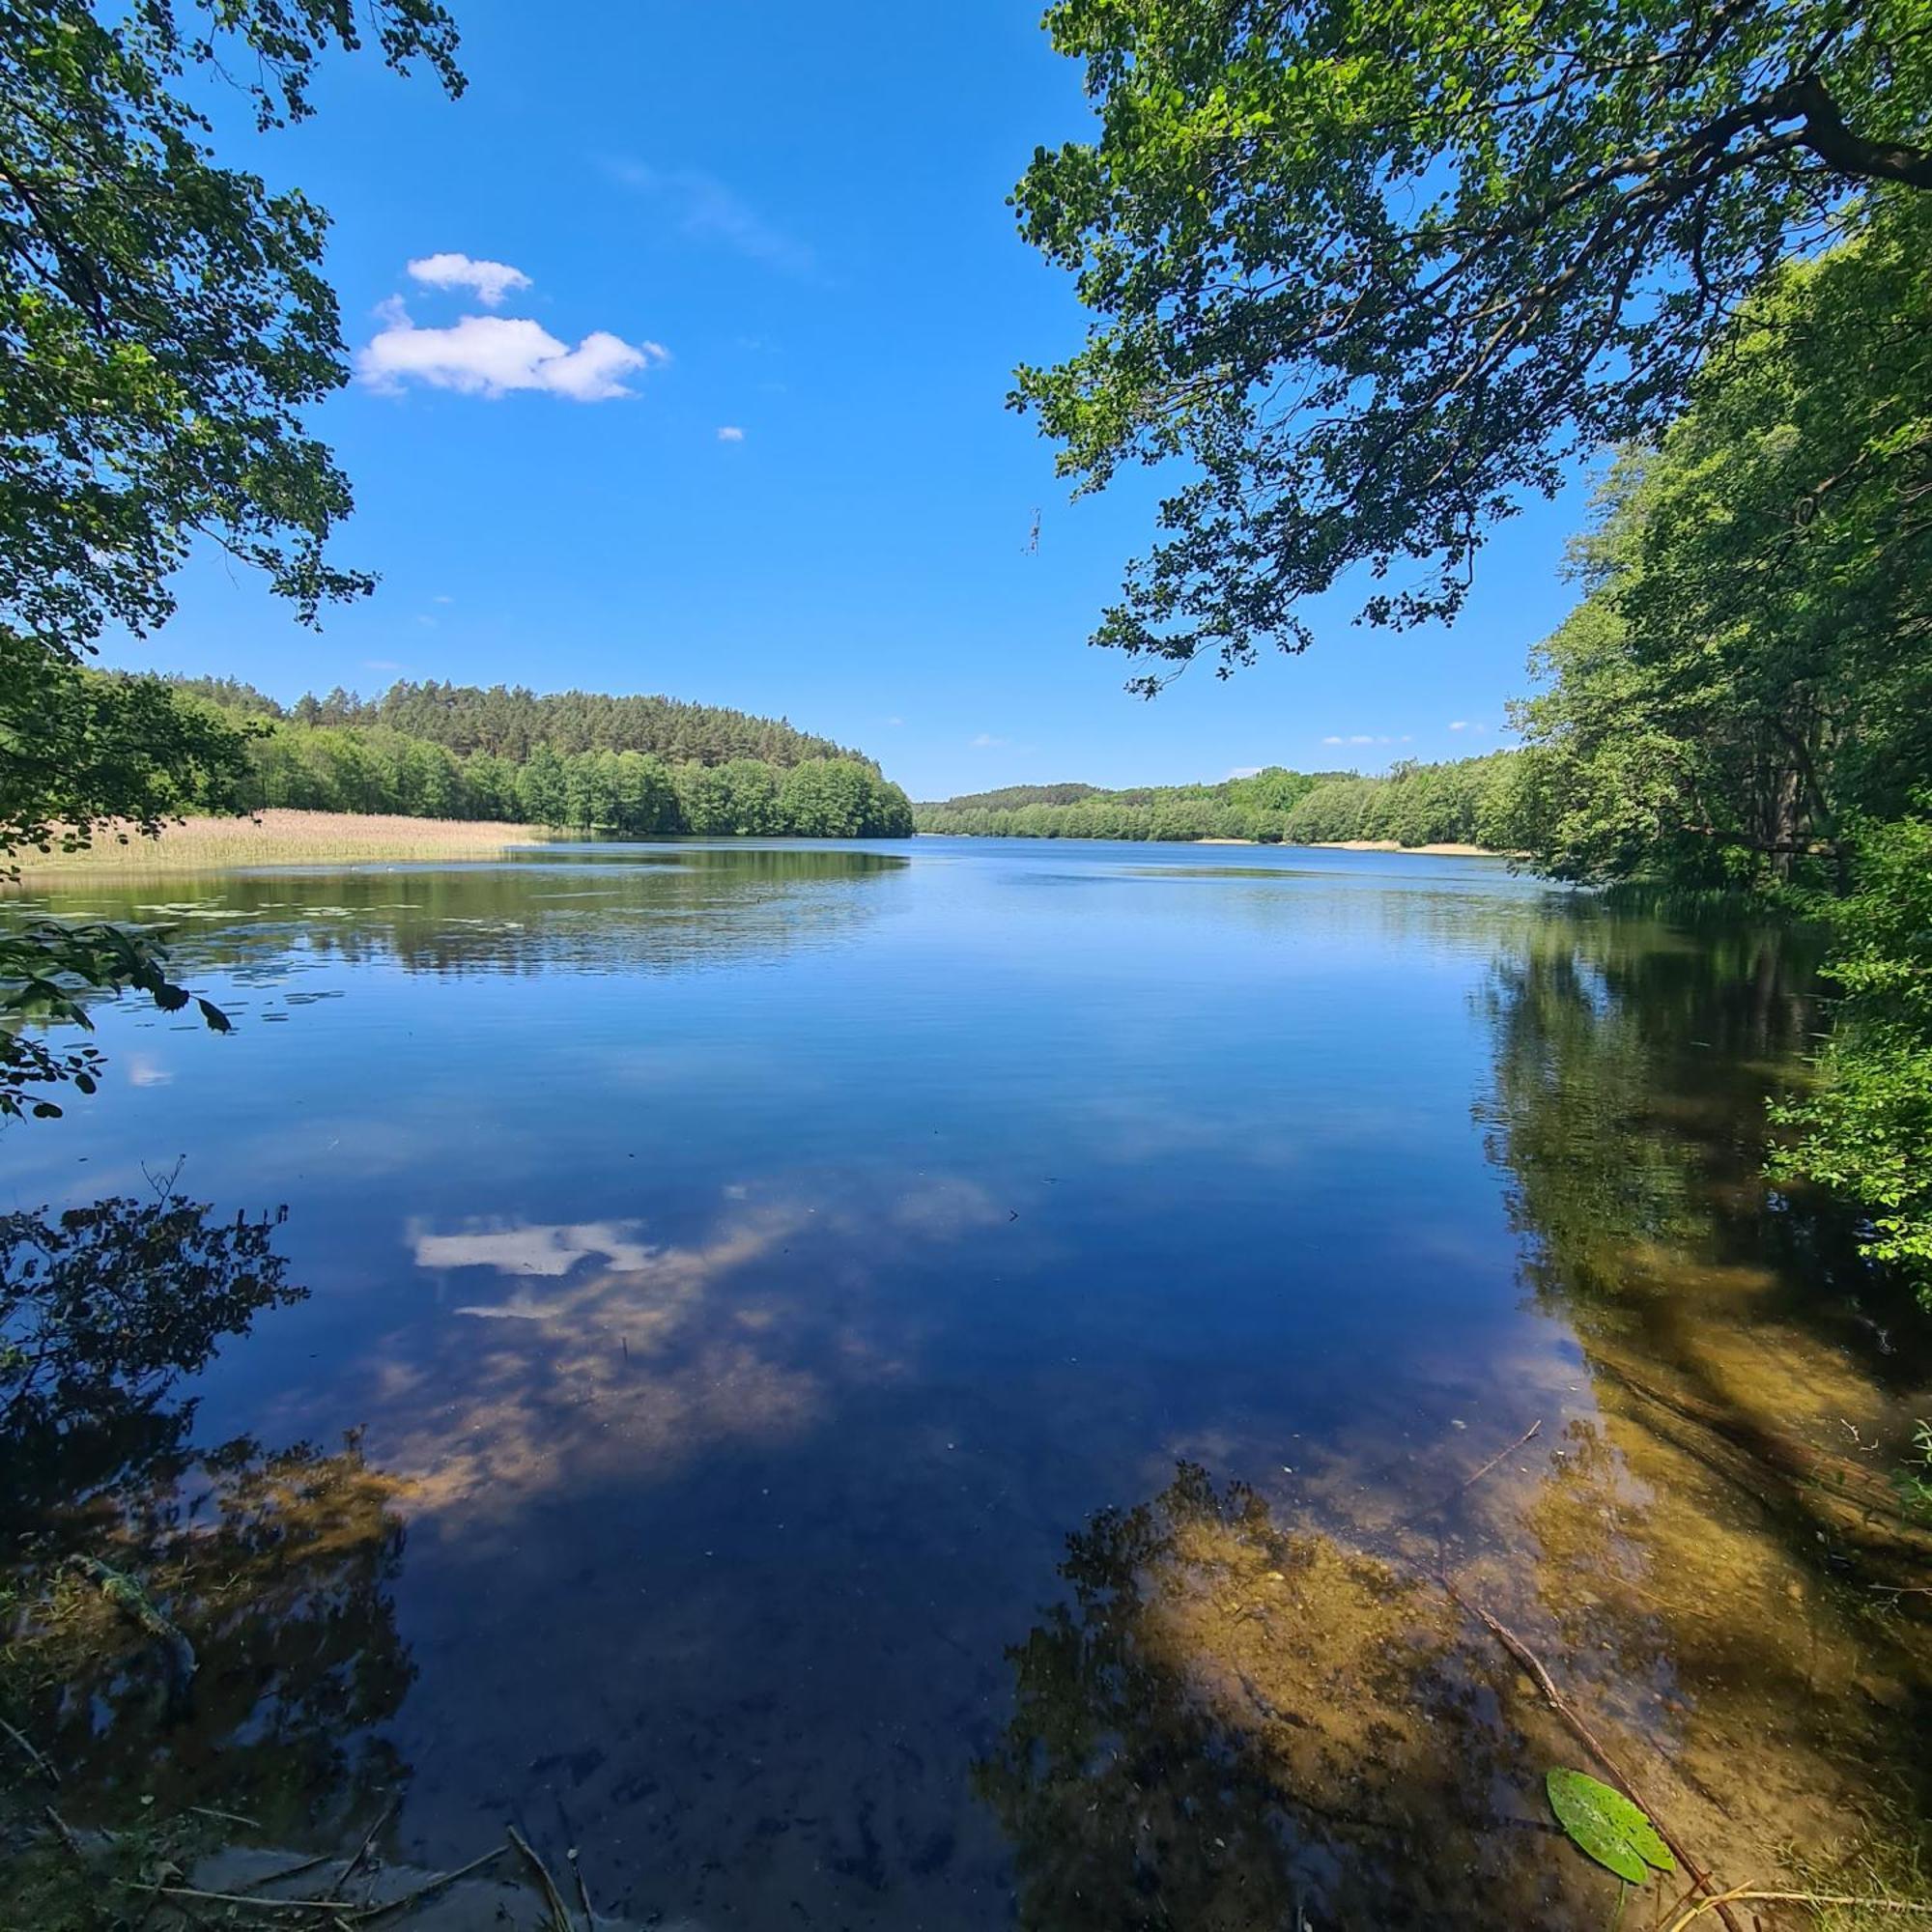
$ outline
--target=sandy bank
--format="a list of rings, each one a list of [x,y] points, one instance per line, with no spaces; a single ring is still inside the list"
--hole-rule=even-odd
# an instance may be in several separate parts
[[[1338,841],[1310,841],[1319,848],[1365,851],[1406,852],[1438,856],[1463,856],[1499,858],[1509,855],[1472,844],[1454,842],[1437,842],[1407,846],[1392,840],[1373,840],[1357,839]]]

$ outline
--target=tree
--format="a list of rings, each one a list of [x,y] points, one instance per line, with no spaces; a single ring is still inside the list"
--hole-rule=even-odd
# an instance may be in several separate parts
[[[861,765],[845,760],[813,760],[795,766],[786,775],[781,790],[781,808],[786,830],[799,837],[847,838],[861,835],[869,802],[868,776]]]
[[[679,812],[684,829],[695,836],[713,837],[731,835],[736,829],[736,790],[727,768],[693,764],[677,767],[674,777]]]
[[[391,68],[427,62],[455,94],[454,26],[438,0],[380,0],[359,11],[326,0],[231,0],[197,8],[151,0],[102,19],[79,0],[30,0],[13,10],[0,53],[0,360],[6,437],[0,446],[0,612],[14,629],[70,659],[92,644],[110,620],[145,636],[173,612],[168,579],[199,536],[266,573],[272,589],[312,619],[323,602],[367,589],[370,579],[327,564],[324,546],[350,504],[349,486],[325,446],[304,432],[300,412],[348,380],[335,298],[320,273],[327,218],[298,192],[271,193],[259,178],[214,161],[208,117],[174,91],[192,68],[224,73],[232,61],[263,130],[306,118],[315,68],[329,46],[357,47],[365,19]]]
[[[1662,876],[1678,883],[1747,885],[1817,872],[1836,887],[1853,863],[1856,823],[1899,818],[1932,776],[1932,349],[1920,321],[1932,299],[1932,197],[1885,203],[1860,240],[1781,273],[1744,312],[1692,385],[1691,406],[1654,456],[1628,459],[1607,478],[1599,526],[1575,553],[1587,598],[1539,654],[1547,689],[1518,708],[1526,819],[1522,838],[1547,868],[1571,877]]]
[[[781,829],[779,776],[774,767],[756,759],[732,759],[722,770],[728,788],[731,807],[730,832],[742,836],[771,835]]]
[[[170,801],[230,761],[218,731],[159,688],[129,687],[111,698],[74,679],[75,668],[111,622],[143,637],[172,614],[171,576],[199,538],[256,569],[311,622],[323,602],[365,591],[371,580],[327,561],[326,542],[351,505],[346,480],[300,414],[348,377],[334,297],[320,273],[327,217],[299,193],[270,193],[259,178],[215,162],[210,119],[176,90],[196,71],[225,75],[232,61],[262,130],[306,118],[314,71],[328,48],[355,49],[367,30],[396,71],[425,62],[456,93],[455,29],[438,0],[377,0],[359,12],[331,0],[220,0],[196,8],[151,0],[99,16],[84,0],[22,0],[0,32],[0,731],[17,752],[24,720],[71,709],[75,716],[13,771],[0,860],[58,818],[79,843],[101,817],[126,816],[152,833]],[[45,922],[10,937],[0,958],[0,1013],[84,1018],[77,993],[135,984],[174,1007],[188,997],[166,979],[162,952],[143,937],[72,937]],[[86,1072],[87,1055],[56,1055],[12,1026],[0,1028],[0,1107],[27,1084]]]
[[[1081,299],[1096,318],[1083,351],[1057,367],[1021,369],[1013,400],[1064,444],[1062,470],[1102,488],[1122,462],[1190,459],[1200,473],[1162,504],[1160,546],[1132,571],[1094,638],[1157,667],[1133,682],[1147,693],[1204,652],[1227,674],[1269,641],[1298,651],[1311,638],[1297,605],[1359,563],[1374,572],[1366,616],[1396,625],[1456,614],[1486,528],[1534,492],[1552,493],[1578,453],[1661,433],[1729,316],[1784,263],[1861,225],[1876,189],[1915,197],[1932,186],[1932,49],[1920,0],[1659,8],[1563,0],[1530,9],[1486,0],[1057,0],[1046,19],[1057,47],[1085,62],[1099,137],[1038,152],[1015,196],[1024,235],[1078,277]],[[1428,568],[1400,588],[1387,576],[1406,561]]]
[[[1807,1177],[1869,1211],[1864,1251],[1900,1270],[1932,1311],[1932,818],[1919,816],[1867,829],[1859,852],[1857,890],[1830,910],[1835,946],[1826,973],[1842,994],[1831,1039],[1820,1058],[1815,1091],[1780,1103],[1773,1112],[1781,1124],[1799,1129],[1801,1137],[1773,1163],[1780,1178]]]
[[[568,822],[571,802],[563,764],[546,743],[534,748],[529,757],[517,773],[516,793],[523,817],[533,824],[560,827]]]

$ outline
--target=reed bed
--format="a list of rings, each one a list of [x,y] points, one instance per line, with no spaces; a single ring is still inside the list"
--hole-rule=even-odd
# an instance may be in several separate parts
[[[511,846],[543,839],[541,828],[517,824],[268,809],[253,818],[194,817],[168,827],[154,840],[130,832],[123,844],[113,829],[98,829],[91,847],[76,853],[28,851],[14,855],[23,876],[33,879],[79,872],[155,874],[266,866],[488,858]]]

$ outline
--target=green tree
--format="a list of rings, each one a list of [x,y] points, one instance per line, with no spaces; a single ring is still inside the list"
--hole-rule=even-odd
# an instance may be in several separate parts
[[[1835,944],[1827,973],[1841,992],[1831,1038],[1819,1059],[1815,1091],[1779,1103],[1774,1115],[1800,1137],[1772,1163],[1782,1178],[1807,1177],[1869,1211],[1865,1252],[1900,1270],[1932,1310],[1932,818],[1920,816],[1864,829],[1857,864],[1857,889],[1829,912]]]
[[[1919,0],[1691,8],[1559,0],[1532,9],[1485,0],[1056,0],[1045,19],[1057,48],[1084,62],[1098,138],[1039,151],[1015,195],[1023,233],[1077,279],[1094,323],[1084,349],[1059,367],[1021,369],[1015,398],[1063,444],[1062,470],[1101,488],[1122,462],[1188,459],[1199,473],[1162,505],[1162,538],[1095,636],[1157,667],[1134,682],[1145,691],[1203,652],[1228,672],[1270,640],[1299,650],[1311,638],[1298,605],[1358,563],[1375,571],[1365,614],[1398,624],[1456,613],[1486,526],[1561,481],[1576,455],[1662,431],[1730,315],[1785,262],[1861,225],[1872,187],[1911,196],[1932,187],[1932,47]]]
[[[659,757],[628,749],[615,756],[616,828],[635,837],[654,837],[672,834],[682,829],[679,793],[672,775]]]
[[[825,838],[859,837],[866,820],[870,798],[868,776],[863,767],[846,760],[811,760],[793,767],[786,775],[781,790],[781,811],[785,829],[796,836]]]
[[[732,833],[742,836],[764,836],[781,830],[780,776],[774,767],[759,760],[732,759],[722,770],[730,793]]]
[[[1897,818],[1932,774],[1932,522],[1925,477],[1932,459],[1932,347],[1920,321],[1932,300],[1932,206],[1918,197],[1886,201],[1859,241],[1782,273],[1744,314],[1692,386],[1692,405],[1651,458],[1628,458],[1608,479],[1599,526],[1576,551],[1586,600],[1539,654],[1547,688],[1517,711],[1524,739],[1525,842],[1548,870],[1584,879],[1649,873],[1687,883],[1745,885],[1814,871],[1835,884],[1854,856],[1849,823]]]
[[[305,118],[316,67],[331,46],[355,50],[366,31],[398,71],[425,62],[456,92],[453,24],[437,0],[379,0],[358,11],[329,0],[228,0],[194,8],[149,0],[123,11],[64,0],[21,0],[0,33],[0,729],[14,736],[59,691],[83,718],[14,782],[2,858],[18,850],[20,832],[61,816],[81,841],[100,818],[126,816],[152,832],[164,770],[184,795],[228,761],[210,725],[152,690],[106,700],[65,679],[111,622],[144,637],[173,613],[171,576],[198,539],[255,568],[310,621],[324,602],[366,590],[370,580],[327,561],[327,541],[350,506],[349,486],[325,446],[303,429],[302,412],[348,379],[335,300],[321,272],[327,217],[298,192],[272,193],[257,176],[216,162],[208,117],[185,97],[185,84],[234,71],[263,130]],[[14,1024],[23,1017],[81,1019],[85,990],[140,986],[167,1005],[185,1002],[150,939],[74,937],[44,922],[9,939],[0,959],[0,1096],[86,1068],[86,1056],[54,1054]],[[232,810],[223,776],[207,801]]]
[[[533,824],[561,827],[569,822],[570,802],[563,764],[546,743],[537,745],[517,774],[516,790],[522,816]]]
[[[736,829],[736,789],[726,768],[690,764],[676,768],[673,777],[683,829],[696,836],[713,837],[732,834]]]

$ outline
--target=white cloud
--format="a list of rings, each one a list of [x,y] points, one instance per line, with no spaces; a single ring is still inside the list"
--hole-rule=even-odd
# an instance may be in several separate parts
[[[991,749],[1008,747],[1013,742],[1010,738],[980,731],[968,741],[971,749]]]
[[[384,393],[399,393],[410,379],[465,393],[496,398],[517,390],[542,391],[581,402],[611,400],[634,394],[623,379],[670,358],[657,343],[631,344],[607,331],[592,331],[573,349],[529,319],[466,315],[449,327],[416,327],[398,299],[392,298],[378,310],[384,326],[356,355],[356,373],[364,383]]]
[[[499,306],[506,293],[530,288],[530,278],[521,270],[499,262],[473,259],[460,253],[442,252],[410,261],[406,267],[411,277],[428,286],[444,289],[467,288],[474,292],[488,308]]]
[[[1397,741],[1388,734],[1354,733],[1350,734],[1330,734],[1323,737],[1321,742],[1329,746],[1359,746],[1389,745]],[[1402,742],[1409,742],[1406,736]]]
[[[884,722],[890,727],[901,727],[904,724],[904,719],[898,715],[887,718]]]
[[[680,231],[691,238],[713,242],[782,272],[809,278],[817,270],[812,249],[777,229],[723,182],[695,168],[662,169],[632,159],[619,159],[607,163],[611,176],[625,186],[660,202],[671,212]]]
[[[1257,776],[1263,768],[1252,766],[1231,768],[1226,777],[1228,781],[1241,780]]]
[[[469,1222],[457,1234],[437,1234],[422,1222],[411,1220],[405,1233],[418,1266],[436,1269],[486,1266],[507,1276],[563,1277],[587,1257],[598,1256],[615,1272],[639,1272],[649,1268],[661,1251],[639,1239],[644,1223],[632,1219],[597,1223],[554,1224]]]
[[[1460,720],[1451,722],[1448,727],[1451,732],[1462,732],[1470,728],[1468,721]]]
[[[742,443],[745,440],[745,432],[741,427],[729,425],[718,427],[716,434],[718,441],[729,443]]]
[[[439,594],[433,597],[431,601],[439,605],[450,605],[455,601],[452,596],[445,594]]]

